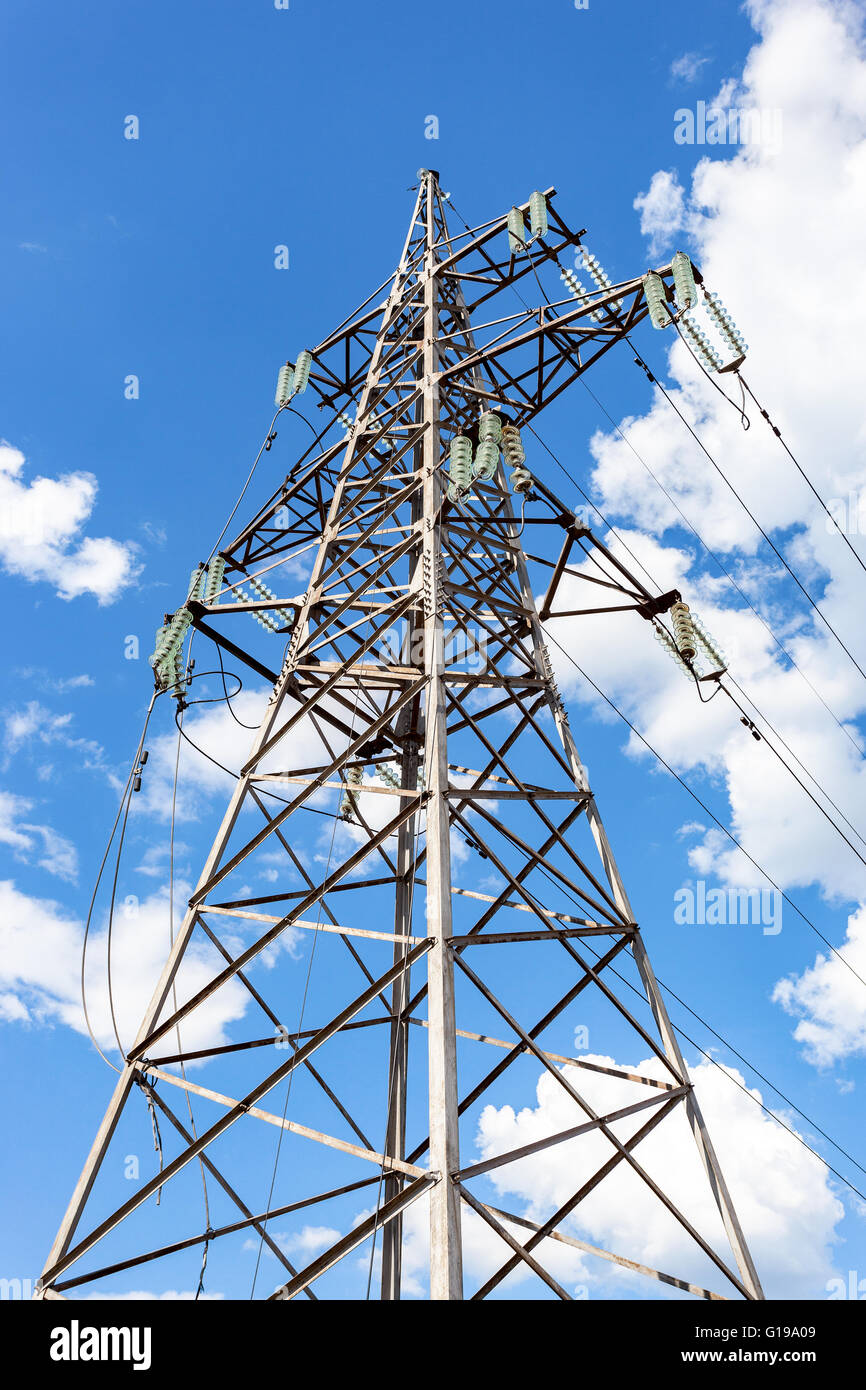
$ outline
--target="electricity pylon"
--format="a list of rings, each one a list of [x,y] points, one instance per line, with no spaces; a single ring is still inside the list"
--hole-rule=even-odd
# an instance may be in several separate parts
[[[556,593],[580,580],[656,625],[680,594],[653,596],[525,466],[519,430],[647,315],[644,276],[613,286],[592,259],[593,291],[563,273],[571,298],[505,312],[503,296],[583,244],[554,211],[552,188],[478,230],[451,235],[436,173],[422,170],[404,251],[383,303],[369,301],[324,342],[281,372],[278,417],[301,388],[317,396],[327,426],[250,523],[194,576],[187,601],[162,632],[157,686],[183,703],[189,671],[174,657],[187,626],[273,688],[197,883],[45,1267],[40,1295],[53,1298],[157,1261],[256,1238],[282,1264],[286,1278],[270,1298],[315,1297],[347,1256],[381,1232],[381,1298],[401,1297],[404,1215],[420,1199],[429,1204],[431,1299],[485,1298],[521,1264],[561,1299],[570,1295],[545,1265],[554,1239],[705,1298],[720,1296],[689,1279],[645,1267],[560,1229],[601,1186],[625,1175],[680,1226],[737,1295],[763,1295],[554,680],[542,622],[588,610],[554,611]],[[571,1124],[513,1152],[466,1156],[482,1103],[520,1101],[541,1070],[569,1100]],[[492,1205],[488,1178],[562,1145],[574,1159],[576,1189],[539,1222]],[[639,1146],[685,1117],[718,1214],[714,1244],[681,1208],[664,1163],[651,1173]],[[110,1182],[96,1202],[113,1144],[143,1119],[139,1091],[161,1125],[161,1166],[121,1202]],[[328,1248],[297,1268],[271,1223],[310,1210],[329,1222]],[[214,1041],[206,1019],[227,991],[246,992],[266,1027]],[[502,1254],[477,1288],[466,1287],[461,1229],[468,1209]],[[643,1048],[658,1064],[651,1075],[573,1054],[575,1008],[605,1054]],[[263,1137],[287,1142],[266,1202],[250,1203],[251,1152]],[[653,1019],[640,1022],[613,964],[633,969]],[[555,562],[522,548],[526,526],[563,540]],[[674,298],[671,266],[653,272],[654,304]],[[211,1195],[205,1228],[190,1181],[199,1168]],[[585,1094],[601,1076],[616,1101],[599,1112]],[[309,961],[298,1018],[302,966],[279,948],[288,938]],[[539,610],[531,582],[540,564],[550,580]],[[283,662],[272,665],[259,653],[283,633]],[[165,1098],[175,1088],[187,1094],[189,1123]],[[250,613],[269,634],[249,642]],[[316,1182],[310,1187],[309,1149],[318,1144]]]

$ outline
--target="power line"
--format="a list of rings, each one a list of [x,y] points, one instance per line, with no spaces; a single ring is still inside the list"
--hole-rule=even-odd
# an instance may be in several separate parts
[[[805,766],[796,754],[795,755],[782,736],[775,728],[768,718],[759,711],[757,706],[745,690],[738,683],[734,681],[738,688],[758,712],[760,716],[771,731],[788,750],[800,765],[806,774],[819,790],[826,799],[830,803],[861,841],[866,847],[866,841],[864,838],[841,809],[837,805],[823,787],[819,781]],[[770,748],[782,763],[782,764],[790,773],[807,794],[821,812],[845,842],[853,851],[866,867],[866,861],[848,839],[844,833],[828,814],[825,809],[815,798],[809,790],[801,781],[789,764],[785,761],[774,747],[769,743]],[[547,451],[558,463],[559,461],[548,446],[544,442],[534,430],[532,432]],[[656,589],[660,589],[658,582],[645,568],[644,573]],[[627,550],[629,550],[625,543],[614,529],[610,528]],[[736,705],[737,703],[727,690],[726,692]],[[561,462],[560,466],[566,474],[570,477]],[[745,713],[738,704],[737,706],[740,710],[741,714]],[[696,680],[696,682],[700,694],[700,687]],[[629,551],[634,559],[633,552]],[[723,689],[724,687],[719,687]]]
[[[714,561],[722,573],[755,615],[759,619],[779,648],[806,682],[845,735],[857,749],[862,756],[864,751],[853,738],[850,732],[839,719],[786,649],[763,617],[754,606],[713,551],[707,546],[700,534],[685,515],[681,508],[662,483],[632,443],[595,394],[587,384],[582,374],[579,379],[581,384],[608,420],[611,425],[635,455],[653,480],[663,493],[669,502],[676,510],[706,552]],[[749,422],[743,410],[735,404],[706,370],[675,323],[679,336],[685,343],[703,373],[710,383],[741,416],[746,422],[744,428],[748,428]],[[605,525],[610,525],[605,519],[600,511],[590,500],[578,483],[553,452],[540,438],[531,425],[528,427],[558,465],[563,473],[602,519]],[[660,390],[664,390],[644,362],[638,355],[630,339],[626,335],[626,340],[635,353],[635,360],[643,369],[652,383],[659,385]],[[541,293],[548,305],[550,305],[550,301],[543,287],[533,260],[530,255],[533,271]],[[616,535],[620,542],[631,556],[635,559],[633,552],[626,545],[622,538],[612,526],[610,527],[611,532]],[[524,307],[529,309],[525,302],[515,288],[514,292]],[[749,388],[740,377],[744,391]],[[559,258],[555,257],[556,264],[562,268]],[[644,573],[649,574],[641,563],[640,567]],[[762,411],[770,424],[769,417]],[[655,580],[650,581],[658,587]],[[756,401],[756,405],[761,409],[760,404]],[[750,390],[750,395],[755,399]],[[771,423],[771,428],[776,429]]]
[[[712,549],[707,544],[682,509],[597,396],[581,377],[583,387],[677,512],[704,550],[712,559],[727,580],[775,642],[778,648],[807,685],[843,733],[863,757],[864,750],[853,737],[850,731],[816,688],[766,620]],[[616,535],[621,544],[626,545],[615,529],[611,527],[612,534]],[[548,452],[553,451],[536,435]],[[567,476],[571,476],[562,464],[557,461]],[[658,587],[654,579],[653,584]]]
[[[774,434],[826,514],[833,524],[857,562],[866,574],[866,564],[863,559],[852,545],[849,538],[839,525],[828,506],[815,487],[784,439],[779,429],[772,421],[766,409],[762,407],[742,375],[738,371],[737,375],[743,388],[754,402],[762,417]]]
[[[615,536],[626,552],[654,587],[659,588],[657,582],[614,527],[595,504],[551,448],[541,437],[533,426],[527,423],[525,427],[529,430],[554,461],[563,473],[601,520],[605,527]]]
[[[862,668],[845,643],[796,574],[784,556],[764,529],[687,419],[663,385],[651,371],[626,334],[625,340],[635,353],[635,361],[659,390],[741,506],[808,602],[861,675],[866,681],[866,671]]]
[[[655,974],[656,981],[663,991],[679,1003],[750,1070],[768,1086],[793,1110],[857,1168],[866,1174],[866,1168],[851,1154],[809,1116],[700,1014],[689,1006],[662,978]],[[859,1197],[866,1201],[866,1196],[847,1178],[831,1165],[800,1135],[783,1122],[777,1114],[759,1100],[708,1052],[689,1035],[681,1025],[670,1020],[676,1032],[717,1068],[755,1104],[808,1150]],[[650,1008],[646,994],[611,964],[605,968],[630,989],[643,1004]],[[580,906],[578,899],[561,884],[556,882],[540,862],[537,869],[574,904]],[[601,953],[587,940],[583,945],[597,960],[601,960]],[[542,901],[524,884],[524,890],[543,909]]]
[[[662,491],[666,497],[676,509],[689,527],[700,543],[716,562],[723,573],[747,602],[752,610],[760,619],[764,625],[773,637],[779,647],[792,662],[796,667],[796,664],[786,651],[775,635],[772,630],[753,606],[746,597],[745,595],[712,551],[706,545],[701,536],[688,520],[678,505],[670,495],[667,490],[643,459],[631,443],[626,437],[620,428],[613,419],[608,412],[589,387],[581,376],[580,380],[584,388],[599,407],[623,439],[636,455],[647,471]],[[658,583],[641,562],[637,558],[632,550],[628,546],[623,539],[609,523],[596,505],[592,501],[577,481],[549,446],[542,440],[540,436],[530,423],[527,427],[537,440],[541,444],[563,473],[576,488],[583,498],[589,504],[602,520],[605,526],[607,526],[617,538],[634,561],[637,563],[652,585],[661,592],[660,587]],[[769,743],[771,750],[779,760],[810,798],[813,803],[833,827],[844,841],[852,850],[861,862],[866,868],[866,861],[840,828],[829,815],[825,809],[816,799],[806,786],[802,782],[795,772],[785,761],[774,747]],[[834,807],[862,842],[863,838],[850,821],[836,805],[815,777],[803,765],[799,758],[796,759],[804,769],[804,770],[816,786],[820,789],[822,793]],[[626,340],[629,344],[629,345],[636,354],[635,359],[636,363],[641,366],[653,384],[658,384],[660,389],[673,407],[679,415],[680,413],[660,383],[657,383],[655,378],[641,358],[637,354],[633,344],[626,334]],[[550,301],[544,289],[544,287],[539,277],[537,269],[534,260],[530,253],[529,258],[535,279],[538,285],[539,290],[546,302],[550,305]],[[680,417],[687,426],[701,447],[714,464],[718,471],[721,472],[717,465],[689,425],[682,415]],[[783,744],[785,742],[775,729],[773,725],[762,714],[762,717],[772,731],[780,740]],[[852,743],[854,743],[849,732],[844,727],[835,715],[833,716],[837,723]],[[712,383],[730,404],[735,405],[726,394],[715,382]],[[727,689],[725,692],[733,702],[740,710],[741,714],[745,713]],[[524,307],[528,309],[528,307],[519,292],[515,289],[514,292]],[[825,706],[829,713],[833,713],[819,695],[817,696]],[[805,676],[804,677],[814,692],[814,688]],[[743,418],[748,418],[744,416],[742,410],[740,412]],[[793,575],[793,571],[790,571],[795,580],[796,576]],[[556,258],[556,263],[559,264],[558,258]],[[745,508],[745,503],[743,503],[744,508],[748,511],[748,508]],[[466,226],[465,220],[461,218]],[[783,559],[783,563],[785,563],[783,557],[779,557]],[[747,694],[745,698],[750,698]],[[857,747],[856,742],[853,746]],[[818,693],[816,690],[815,692],[816,696]],[[708,375],[706,371],[704,375]],[[759,525],[756,521],[755,525]],[[772,541],[768,543],[772,545]],[[757,709],[757,705],[753,707]],[[789,747],[786,743],[785,747]],[[746,428],[749,427],[747,423]],[[739,409],[736,405],[735,408]],[[769,541],[768,537],[765,538]],[[558,642],[556,645],[560,645]],[[792,754],[792,756],[797,756]]]
[[[740,692],[749,703],[759,717],[800,766],[804,772],[845,822],[866,848],[866,839],[834,800],[815,776],[809,770],[781,734],[757,705],[755,701],[733,676],[727,670],[726,677]]]
[[[769,740],[763,735],[762,739],[818,809],[866,868],[866,861],[860,853],[817,800],[811,791],[805,785]],[[724,692],[746,720],[748,719],[743,708],[725,685],[720,680],[718,684],[720,689]],[[816,780],[816,785],[821,786]]]
[[[680,784],[715,823],[782,897],[791,906],[828,948],[865,987],[866,981],[850,964],[770,875],[749,853],[731,831],[710,809],[690,786],[674,770],[607,695],[602,691],[559,642],[550,634],[546,634],[586,681],[623,721],[663,766]]]

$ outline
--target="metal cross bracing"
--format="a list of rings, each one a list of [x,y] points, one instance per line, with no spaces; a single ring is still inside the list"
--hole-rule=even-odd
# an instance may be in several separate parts
[[[188,602],[195,631],[273,687],[167,960],[46,1263],[40,1296],[62,1298],[153,1263],[239,1255],[250,1238],[278,1262],[283,1283],[260,1286],[270,1299],[326,1296],[347,1257],[379,1239],[381,1298],[401,1297],[406,1212],[429,1205],[429,1297],[484,1299],[521,1266],[534,1294],[571,1297],[548,1266],[562,1244],[704,1298],[763,1295],[553,677],[541,619],[630,608],[652,621],[680,595],[653,596],[539,479],[518,519],[503,468],[451,503],[444,458],[455,431],[475,436],[481,409],[523,426],[645,316],[640,276],[586,300],[496,314],[506,293],[581,241],[557,215],[548,189],[549,233],[524,252],[510,251],[503,216],[468,234],[451,235],[436,173],[422,170],[407,240],[385,301],[361,310],[312,351],[310,389],[318,395],[327,427],[256,516],[220,551],[226,565],[220,593]],[[641,1193],[680,1227],[724,1291],[634,1262],[627,1251],[603,1251],[575,1234],[583,1206],[614,1181],[626,1202]],[[473,1154],[483,1107],[531,1100],[540,1072],[565,1099],[568,1124],[513,1152]],[[526,1165],[561,1144],[575,1175],[565,1199],[539,1192],[535,1220],[492,1201],[511,1165]],[[686,1122],[718,1218],[707,1233],[680,1198],[657,1138]],[[108,1157],[142,1121],[140,1091],[161,1123],[161,1167],[122,1191]],[[280,1221],[300,1214],[328,1225],[326,1249],[305,1260],[274,1236]],[[469,1219],[486,1228],[495,1256],[483,1278],[464,1270],[462,1230]],[[563,579],[588,583],[587,609],[556,609]],[[653,1073],[598,1061],[598,1054],[630,1056],[636,1046],[657,1062]],[[281,640],[250,641],[248,614],[269,614]],[[652,1016],[639,1015],[621,985],[629,969],[647,997]],[[574,1025],[588,1026],[596,1059],[573,1055]],[[283,596],[249,598],[243,583],[265,576]],[[260,1192],[277,1137],[282,1148],[269,1199]],[[250,1194],[250,1153],[259,1153],[257,1197]],[[201,1178],[211,1195],[207,1223],[199,1215]],[[230,1037],[212,1021],[244,1016]],[[546,555],[523,549],[531,527]],[[604,1079],[602,1108],[589,1100]]]

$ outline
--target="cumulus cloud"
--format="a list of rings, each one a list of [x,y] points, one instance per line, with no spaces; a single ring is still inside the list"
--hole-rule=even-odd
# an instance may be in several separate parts
[[[505,1241],[473,1210],[464,1203],[461,1210],[462,1248],[464,1275],[464,1296],[469,1298],[512,1254]],[[429,1293],[430,1219],[429,1196],[423,1195],[404,1212],[401,1275],[401,1296],[410,1299],[426,1299]],[[554,1240],[546,1240],[534,1253],[551,1275],[575,1298],[584,1298],[588,1295],[587,1270],[583,1253]],[[522,1296],[531,1282],[541,1287],[534,1272],[523,1261],[502,1283],[501,1289],[506,1297]],[[356,1268],[366,1284],[370,1261],[369,1242],[356,1261]],[[529,1233],[518,1225],[496,1218],[516,1239],[525,1240]],[[373,1262],[373,1287],[381,1277],[381,1235]],[[358,1213],[354,1226],[373,1214],[373,1207]]]
[[[684,226],[685,194],[675,171],[662,171],[654,173],[648,190],[635,198],[633,205],[641,214],[640,226],[642,234],[648,238],[652,256],[660,255],[669,245],[673,236]]]
[[[775,987],[773,998],[790,1014],[800,1019],[793,1035],[803,1046],[805,1057],[818,1067],[828,1067],[846,1058],[866,1054],[866,1011],[863,1000],[863,983],[857,977],[866,977],[866,907],[862,907],[849,918],[846,937],[839,947],[839,956],[819,954],[813,966],[802,973],[780,980]]]
[[[178,823],[198,818],[218,793],[226,802],[236,784],[234,775],[249,756],[254,732],[239,724],[224,703],[191,708],[184,715],[184,731],[189,741],[181,739],[176,812]],[[149,759],[144,771],[142,789],[133,801],[133,812],[138,816],[145,814],[164,820],[170,818],[179,735],[174,727],[148,740]],[[264,714],[267,691],[246,689],[231,701],[238,720],[256,727]],[[210,692],[201,687],[195,691],[196,698],[205,698]]]
[[[55,901],[26,895],[9,880],[0,882],[0,987],[7,1001],[6,1019],[46,1024],[61,1022],[81,1033],[87,1033],[80,993],[80,978],[83,924]],[[159,891],[139,902],[128,898],[117,905],[112,934],[112,985],[118,1028],[124,1047],[131,1045],[169,951],[168,893]],[[228,1042],[227,1026],[244,1015],[251,997],[236,980],[231,980],[189,1016],[182,1028],[183,1046],[192,1049]],[[91,936],[88,949],[88,1010],[94,1033],[104,1049],[115,1046],[107,984],[107,924],[103,921]],[[213,976],[220,961],[211,945],[196,940],[188,948],[178,974],[177,1000],[189,998]],[[174,926],[182,919],[184,886],[179,884]]]
[[[250,756],[256,731],[264,715],[271,690],[262,687],[245,689],[231,701],[235,715],[222,703],[187,710],[183,727],[189,741],[181,740],[177,812],[177,820],[196,819],[217,796],[226,801],[234,787],[237,772]],[[166,819],[170,816],[178,735],[174,727],[148,742],[150,755],[144,774],[142,790],[133,804],[133,810]],[[270,772],[330,761],[329,755],[310,720],[304,717],[260,764],[259,771]],[[298,708],[289,701],[280,717],[281,722]],[[344,736],[336,735],[332,744],[336,752],[346,744]],[[196,690],[196,699],[214,693],[202,687]],[[281,796],[287,788],[279,787]]]
[[[621,420],[622,436],[600,430],[592,440],[592,493],[604,513],[615,518],[622,541],[607,537],[618,557],[634,572],[636,556],[663,591],[677,586],[727,652],[732,676],[772,722],[791,752],[773,737],[756,744],[724,697],[704,706],[635,618],[633,641],[610,642],[601,626],[566,619],[550,626],[551,637],[565,646],[679,773],[707,776],[728,796],[728,822],[748,851],[784,889],[817,885],[831,905],[866,902],[864,866],[772,755],[772,742],[861,853],[859,808],[866,804],[862,723],[866,707],[866,683],[763,542],[755,525],[656,388],[644,412]],[[859,379],[861,326],[866,306],[866,276],[859,233],[866,207],[866,62],[860,10],[833,0],[754,0],[747,8],[759,35],[740,77],[725,84],[717,101],[784,114],[782,143],[718,149],[699,161],[687,188],[669,170],[658,170],[637,203],[651,247],[683,245],[732,310],[751,347],[744,374],[863,556],[863,534],[849,514],[866,495],[866,413]],[[677,336],[645,330],[640,347],[659,378],[665,349],[670,394],[764,528],[776,540],[860,665],[866,667],[863,573],[773,435],[752,406],[752,428],[744,434],[738,413],[713,389]],[[775,999],[799,1015],[798,1035],[814,1063],[851,1051],[846,984],[831,964],[780,988]],[[765,881],[729,841],[710,825],[689,850],[690,865],[732,886],[759,887]],[[820,247],[843,287],[829,314],[820,296],[802,292],[802,246]],[[552,643],[557,680],[568,696],[600,704]],[[557,603],[564,609],[588,606],[585,587],[567,579]],[[733,587],[687,524],[695,528],[735,581]],[[651,757],[633,736],[626,745],[635,757]],[[838,1019],[829,1000],[839,990]]]
[[[82,534],[95,506],[98,486],[93,474],[82,472],[67,473],[55,479],[38,476],[27,482],[23,479],[25,455],[6,442],[0,443],[0,563],[8,573],[36,582],[51,583],[59,597],[68,600],[90,592],[101,605],[113,602],[138,573],[134,545],[105,537],[95,538]]]
[[[343,1233],[339,1230],[325,1226],[315,1226],[307,1225],[298,1232],[290,1234],[282,1233],[272,1233],[274,1240],[287,1255],[299,1256],[305,1264],[337,1242]],[[259,1249],[259,1242],[250,1240],[244,1243],[246,1249]]]
[[[770,1118],[734,1082],[745,1084],[740,1073],[705,1062],[691,1070],[691,1078],[748,1242],[768,1297],[820,1298],[832,1273],[836,1228],[846,1211],[832,1189],[827,1167]],[[560,1229],[580,1239],[724,1294],[732,1288],[637,1175],[621,1163],[577,1208]],[[501,1206],[540,1224],[564,1203],[613,1153],[605,1137],[590,1133],[490,1172]],[[727,1256],[725,1235],[682,1108],[666,1118],[635,1151],[640,1163],[723,1258]],[[570,1127],[586,1117],[553,1076],[544,1072],[537,1082],[535,1103],[516,1111],[511,1105],[485,1107],[479,1121],[477,1141],[482,1157],[492,1157]],[[606,1113],[649,1094],[637,1084],[600,1074],[562,1070],[597,1113]],[[586,1273],[593,1291],[616,1297],[668,1296],[667,1288],[587,1256]],[[655,1058],[625,1069],[661,1079],[666,1073]],[[612,1125],[620,1140],[629,1137],[646,1118],[646,1114]],[[608,1057],[589,1055],[585,1059],[607,1066],[623,1065]]]

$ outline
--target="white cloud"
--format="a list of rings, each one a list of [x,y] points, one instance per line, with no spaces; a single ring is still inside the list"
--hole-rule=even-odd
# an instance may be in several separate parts
[[[293,1234],[278,1234],[273,1237],[284,1253],[301,1256],[305,1264],[337,1242],[343,1233],[336,1229],[324,1226],[305,1226],[301,1231]],[[248,1247],[258,1248],[255,1242],[247,1242]]]
[[[821,1297],[833,1272],[832,1251],[845,1210],[831,1188],[827,1167],[764,1113],[729,1078],[744,1084],[738,1072],[703,1062],[691,1071],[691,1078],[762,1282],[768,1297]],[[563,1232],[727,1295],[733,1289],[637,1175],[621,1163],[579,1206],[562,1227]],[[568,1200],[613,1153],[605,1137],[591,1133],[490,1173],[501,1196],[497,1204],[540,1223]],[[639,1162],[724,1258],[727,1254],[723,1230],[682,1108],[667,1117],[636,1151]],[[479,1119],[478,1142],[483,1158],[499,1154],[580,1123],[584,1114],[549,1073],[538,1079],[535,1103],[516,1112],[511,1106],[486,1106]],[[586,1071],[562,1070],[597,1113],[607,1113],[642,1096],[638,1085]],[[590,1259],[587,1269],[591,1284],[612,1296],[664,1297],[666,1288]],[[646,1118],[644,1114],[612,1126],[621,1139],[631,1136]],[[648,1076],[663,1077],[662,1065],[654,1059],[626,1069]],[[619,1065],[611,1058],[591,1056],[587,1059],[609,1066]]]
[[[66,678],[58,678],[50,680],[50,688],[60,693],[65,693],[67,690],[91,687],[96,683],[90,675],[84,674],[75,676]]]
[[[169,872],[169,862],[171,850],[170,842],[166,840],[161,840],[149,844],[145,850],[141,860],[135,867],[135,872],[154,879],[166,880]],[[188,853],[189,847],[175,836],[174,847],[175,864]]]
[[[254,729],[240,727],[224,703],[189,709],[184,717],[183,730],[191,742],[181,740],[177,812],[178,821],[197,817],[215,796],[227,801],[235,784],[235,777],[217,767],[217,762],[235,774],[250,755],[256,728],[264,715],[270,690],[248,688],[232,699],[232,706],[238,719]],[[167,819],[170,814],[178,735],[173,727],[149,741],[149,759],[144,772],[141,791],[133,802],[133,810]],[[297,727],[262,765],[261,770],[307,765],[324,756],[324,749],[308,720],[302,720]],[[196,687],[196,698],[213,692]],[[279,795],[285,795],[286,787],[278,787]],[[289,705],[286,713],[292,713],[297,706]]]
[[[80,977],[83,924],[52,900],[27,896],[9,880],[0,882],[0,985],[19,1005],[10,1005],[5,1017],[23,1019],[22,1008],[33,1021],[44,1023],[59,1021],[82,1033],[87,1033],[80,996]],[[162,890],[137,903],[117,905],[112,938],[112,986],[121,1041],[128,1047],[136,1033],[169,951],[168,895]],[[237,980],[230,980],[182,1024],[183,1045],[191,1050],[228,1041],[227,1026],[244,1015],[251,998]],[[106,975],[107,925],[101,921],[88,946],[88,1010],[94,1032],[104,1049],[114,1047]],[[221,961],[212,947],[197,940],[188,948],[178,974],[177,996],[180,1003],[210,981]],[[175,928],[181,919],[185,886],[177,883]]]
[[[70,713],[56,714],[38,701],[28,701],[24,707],[8,710],[4,717],[4,738],[5,756],[2,766],[7,767],[13,756],[23,750],[39,750],[39,745],[56,745],[76,752],[78,765],[86,770],[94,770],[106,773],[112,779],[113,773],[106,761],[103,748],[97,741],[73,735],[70,730],[74,715]],[[43,764],[36,773],[44,780],[50,780],[52,764]]]
[[[37,476],[28,483],[21,480],[26,457],[9,443],[0,443],[0,563],[8,572],[35,582],[52,583],[58,596],[67,600],[86,593],[94,594],[101,605],[113,602],[138,573],[134,545],[105,537],[95,538],[83,535],[83,530],[94,509],[98,487],[92,474],[81,472],[67,473],[56,479]]]
[[[20,861],[28,864],[35,863],[53,875],[71,882],[76,882],[78,870],[77,852],[74,844],[49,826],[22,820],[33,808],[33,802],[26,798],[0,790],[0,843],[8,845]]]
[[[11,1022],[23,1022],[28,1021],[30,1016],[26,1006],[18,996],[11,993],[0,993],[0,1020]]]
[[[653,176],[648,190],[635,198],[633,205],[641,214],[641,233],[649,239],[651,255],[656,256],[666,249],[673,237],[684,225],[685,194],[675,171],[657,171]]]
[[[4,718],[5,728],[5,745],[8,752],[13,753],[17,751],[35,736],[45,743],[55,741],[70,724],[73,716],[69,713],[58,715],[54,714],[37,701],[31,701],[22,709],[8,711]]]
[[[784,139],[779,145],[724,148],[699,161],[687,190],[662,168],[638,200],[644,232],[655,242],[677,237],[731,309],[751,346],[744,373],[825,499],[866,498],[866,404],[859,379],[866,276],[859,231],[866,213],[866,61],[859,8],[824,0],[755,0],[747,7],[759,34],[741,77],[725,84],[718,102],[783,113]],[[657,390],[645,413],[620,422],[629,442],[601,430],[590,443],[596,465],[591,493],[662,588],[679,587],[729,654],[731,672],[857,829],[866,833],[859,810],[866,802],[865,762],[807,684],[811,683],[857,741],[866,742],[854,723],[866,714],[866,684],[760,540],[758,531]],[[754,743],[724,696],[704,706],[652,639],[643,620],[623,618],[620,640],[611,643],[608,628],[564,619],[549,629],[678,772],[713,779],[708,801],[716,808],[723,788],[733,832],[783,888],[817,885],[831,904],[866,902],[866,875],[862,864],[776,760],[766,743]],[[646,328],[637,344],[657,375],[666,349],[669,392],[757,517],[786,553],[862,666],[866,667],[866,608],[862,572],[756,410],[748,433],[675,336]],[[851,1051],[847,971],[825,967],[783,987],[775,998],[803,1014],[797,1032],[813,1062]],[[763,879],[711,825],[689,853],[691,867],[734,886],[761,887]],[[781,639],[803,674],[790,668],[767,630],[702,551],[628,444],[642,457]],[[832,313],[803,277],[803,246],[833,266]],[[565,693],[587,700],[611,718],[552,644],[556,675]],[[586,606],[586,594],[567,581],[557,602],[563,609]],[[784,931],[807,931],[786,909]],[[849,529],[848,538],[863,556],[863,532]],[[627,749],[644,760],[650,756],[634,736]],[[631,570],[636,563],[616,541],[612,548]],[[862,845],[829,804],[844,833]],[[821,797],[795,762],[795,771]]]
[[[802,973],[779,981],[772,996],[786,1011],[800,1019],[793,1035],[803,1046],[806,1058],[818,1067],[827,1067],[848,1057],[866,1054],[866,1009],[864,1005],[864,986],[857,976],[866,977],[866,907],[862,908],[849,918],[847,936],[838,949],[841,956],[818,954],[814,965]]]
[[[695,81],[701,70],[708,63],[709,59],[694,52],[687,52],[673,61],[670,68],[671,76],[689,83]]]
[[[511,1256],[511,1249],[502,1239],[474,1210],[463,1204],[461,1210],[462,1246],[464,1277],[464,1296],[468,1298]],[[430,1218],[429,1197],[424,1195],[411,1205],[403,1215],[402,1279],[401,1293],[404,1298],[427,1299],[429,1286]],[[582,1252],[548,1239],[534,1253],[551,1275],[574,1297],[587,1297],[587,1270]],[[522,1261],[501,1285],[506,1297],[515,1297],[515,1289],[524,1288],[531,1281],[541,1288],[533,1271]],[[368,1242],[355,1262],[366,1283],[370,1259]],[[380,1233],[373,1268],[373,1287],[381,1279],[381,1237]],[[499,1220],[516,1239],[525,1240],[529,1234],[524,1228]],[[373,1214],[371,1208],[357,1214],[354,1226]]]

